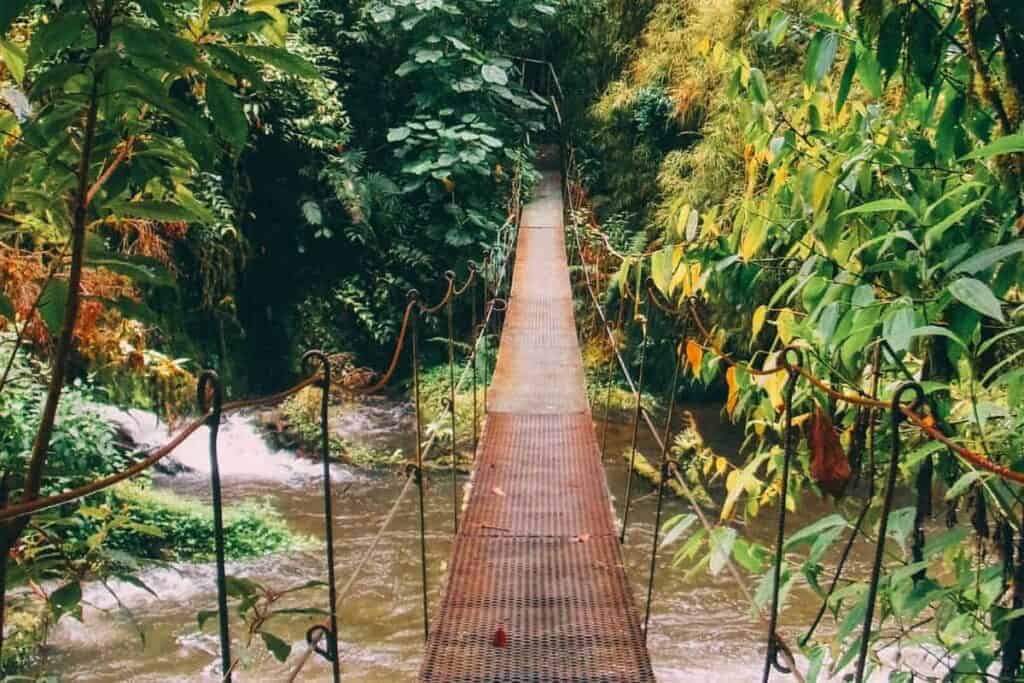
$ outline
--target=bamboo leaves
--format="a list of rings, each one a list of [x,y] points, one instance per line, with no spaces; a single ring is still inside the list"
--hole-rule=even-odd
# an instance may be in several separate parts
[[[949,291],[959,301],[982,314],[1004,323],[1005,319],[1000,302],[994,295],[988,285],[974,278],[963,277],[949,285]]]

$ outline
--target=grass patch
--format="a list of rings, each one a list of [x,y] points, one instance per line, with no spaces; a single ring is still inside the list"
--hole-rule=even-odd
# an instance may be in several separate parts
[[[125,510],[135,524],[112,530],[107,539],[108,546],[142,559],[206,562],[214,559],[214,529],[211,505],[170,492],[130,483],[114,487],[103,507],[112,510]],[[224,508],[225,548],[228,559],[240,559],[291,550],[306,545],[308,540],[294,535],[278,512],[269,504],[262,502],[246,502]]]

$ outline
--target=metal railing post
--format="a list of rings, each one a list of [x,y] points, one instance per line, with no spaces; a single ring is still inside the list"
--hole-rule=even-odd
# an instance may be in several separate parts
[[[793,399],[802,364],[802,358],[798,349],[790,347],[783,351],[782,359],[786,366],[789,375],[785,390],[785,416],[784,453],[783,466],[780,474],[779,517],[777,526],[772,589],[767,646],[762,679],[764,683],[768,681],[773,668],[781,673],[791,673],[790,669],[781,664],[778,660],[779,646],[777,633],[779,606],[781,587],[781,569],[784,558],[784,545],[790,468],[796,445],[793,422]],[[795,361],[790,359],[790,354],[795,355]]]
[[[681,340],[676,349],[668,412],[666,418],[661,457],[661,478],[658,485],[658,491],[655,524],[653,534],[643,632],[645,644],[648,636],[654,586],[659,539],[664,503],[664,496],[668,483],[669,478],[673,476],[673,469],[674,465],[670,457],[672,425],[675,411],[680,371],[683,360],[683,344]],[[686,339],[686,329],[684,324],[682,339]]]
[[[424,481],[422,431],[422,412],[418,350],[418,307],[414,306],[411,313],[410,328],[411,360],[414,390],[415,434],[415,474],[418,491],[419,507],[420,551],[423,612],[424,640],[429,639],[429,615],[425,515]],[[409,302],[418,302],[420,296],[418,291],[410,289],[408,296]]]
[[[323,487],[325,538],[329,600],[329,631],[324,634],[328,641],[325,657],[331,662],[334,683],[340,682],[340,662],[338,650],[337,594],[335,573],[334,526],[329,436],[329,406],[331,379],[331,369],[329,359],[322,350],[312,350],[303,355],[303,366],[312,373],[314,360],[320,367],[321,377],[317,385],[321,388],[320,425],[320,443],[323,468]]]
[[[458,466],[457,460],[456,387],[454,333],[454,315],[453,306],[455,297],[451,296],[447,304],[448,350],[449,372],[449,395],[447,408],[450,415],[451,437],[451,472],[453,523],[453,534],[457,534],[459,525]],[[456,277],[455,272],[448,270],[444,275],[449,281],[451,287]]]
[[[472,411],[473,433],[473,457],[475,462],[478,440],[478,389],[477,366],[477,356],[479,337],[477,309],[477,279],[473,279],[471,295],[471,339],[472,347],[470,351],[471,356],[472,390],[473,402]],[[474,263],[470,262],[471,273],[476,273],[476,267]]]
[[[222,675],[224,681],[232,681],[232,669],[230,645],[229,616],[227,598],[225,547],[222,498],[218,456],[218,437],[223,405],[223,390],[217,373],[211,370],[204,370],[199,377],[197,393],[200,410],[204,413],[209,413],[207,424],[209,431],[209,450],[211,473],[211,486],[214,529],[216,576]],[[207,395],[209,390],[210,396],[209,401]]]
[[[914,393],[913,399],[909,406],[911,410],[916,410],[924,403],[925,395],[921,386],[916,383],[904,383],[898,388],[893,396],[890,407],[892,438],[891,454],[879,525],[875,555],[868,590],[867,602],[856,669],[855,682],[860,683],[864,681],[876,600],[884,554],[889,515],[892,507],[901,451],[899,428],[906,417],[903,411],[904,397],[908,392]]]

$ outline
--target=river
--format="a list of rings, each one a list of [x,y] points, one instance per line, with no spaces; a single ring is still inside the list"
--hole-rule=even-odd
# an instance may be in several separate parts
[[[76,681],[96,682],[217,680],[218,644],[213,619],[200,631],[196,614],[216,607],[212,565],[179,564],[145,571],[142,578],[158,595],[116,582],[113,588],[133,616],[127,616],[100,585],[87,588],[84,624],[65,617],[54,631],[41,668]],[[648,646],[659,682],[748,681],[759,679],[765,629],[748,619],[749,607],[726,573],[714,578],[703,572],[685,582],[685,569],[671,567],[671,551],[659,554]],[[339,614],[344,679],[371,683],[413,680],[423,653],[417,498],[410,494],[354,591],[342,601]],[[267,499],[282,513],[293,531],[317,540],[308,550],[231,564],[227,571],[278,589],[324,578],[323,535],[320,465],[268,447],[251,417],[235,416],[224,425],[220,445],[224,495],[228,505],[250,499]],[[339,586],[367,551],[403,483],[401,475],[367,473],[338,465],[333,468]],[[411,417],[408,405],[380,401],[332,416],[332,428],[348,439],[361,439],[381,449],[409,448]],[[432,474],[426,496],[430,599],[435,606],[451,548],[451,483],[447,474]],[[656,501],[645,481],[640,483],[624,553],[637,602],[643,608]],[[154,485],[208,500],[206,435],[200,431],[184,445],[177,459],[195,471],[172,476],[156,475]],[[237,650],[245,663],[235,679],[242,681],[282,681],[291,664],[276,663],[259,642],[248,654],[240,641],[245,627],[237,617],[231,622]],[[716,406],[688,405],[707,442],[719,453],[735,457],[742,435],[722,420]],[[789,601],[782,630],[792,638],[812,620],[819,604],[809,593]],[[118,418],[141,442],[158,442],[165,434],[152,416],[137,412]],[[311,621],[303,617],[283,620],[271,630],[293,643],[293,655],[305,647],[304,634]],[[619,516],[626,469],[621,457],[611,457],[605,466]],[[774,515],[765,514],[744,534],[771,545],[774,534]],[[629,444],[630,427],[612,422],[609,433],[610,453],[618,454]],[[807,505],[789,518],[791,532],[823,515],[825,506]],[[329,666],[315,658],[298,680],[329,681]],[[324,606],[326,592],[316,589],[297,595],[292,606]],[[669,499],[665,517],[686,511],[681,500]],[[854,552],[854,572],[863,573],[866,547]],[[650,440],[644,440],[641,447],[653,460],[657,455]]]

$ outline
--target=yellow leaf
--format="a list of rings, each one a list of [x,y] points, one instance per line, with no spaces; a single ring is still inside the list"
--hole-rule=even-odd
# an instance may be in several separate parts
[[[755,217],[749,221],[744,231],[740,247],[740,257],[748,261],[754,256],[764,243],[766,236],[766,224],[764,220]]]
[[[778,372],[765,376],[758,377],[759,384],[766,392],[773,407],[777,412],[781,412],[784,408],[784,398],[783,393],[787,380],[787,374],[784,372]]]
[[[735,409],[739,399],[739,386],[737,376],[737,370],[735,366],[730,366],[726,372],[726,380],[728,387],[727,411],[731,415]]]
[[[761,165],[756,155],[751,154],[746,164],[747,190],[747,194],[751,196],[755,193],[760,175],[760,169]]]
[[[716,473],[720,475],[724,473],[728,468],[728,462],[725,457],[718,456],[715,460],[715,465]]]
[[[678,266],[675,271],[670,289],[674,292],[678,289],[680,291],[680,295],[686,297],[694,295],[700,286],[700,280],[702,272],[702,266],[700,262],[695,262],[688,264],[678,264],[682,259],[682,248],[679,246],[679,258],[676,262]]]
[[[812,188],[812,206],[814,214],[816,218],[826,209],[831,198],[835,180],[829,173],[824,172],[820,172],[815,179]]]
[[[790,344],[795,335],[795,329],[797,325],[795,317],[791,310],[785,309],[777,318],[776,323],[779,337],[784,344]]]
[[[731,494],[735,491],[737,492],[742,490],[741,481],[742,474],[740,470],[733,470],[726,478],[725,486],[726,486],[727,493]]]
[[[689,339],[686,344],[686,356],[690,366],[694,375],[699,375],[703,357],[703,348],[694,341]]]
[[[690,267],[689,278],[690,276],[688,295],[694,295],[700,288],[700,284],[702,272],[702,264],[699,262],[694,262]]]
[[[767,305],[760,305],[755,311],[752,318],[752,338],[756,338],[763,327],[769,310]]]

